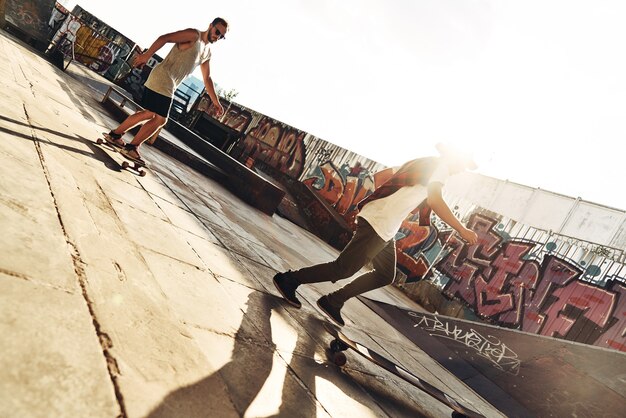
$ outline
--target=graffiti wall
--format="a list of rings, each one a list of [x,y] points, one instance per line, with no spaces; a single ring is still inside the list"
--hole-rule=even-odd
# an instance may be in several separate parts
[[[119,33],[90,14],[78,7],[64,20],[52,39],[52,44],[58,45],[66,56],[72,55],[74,59],[111,80],[116,80],[127,74],[130,70],[129,62],[138,49],[132,41]]]
[[[548,234],[540,241],[512,236],[505,232],[501,220],[481,213],[472,213],[466,225],[479,235],[478,244],[470,246],[449,231],[439,232],[435,226],[420,227],[416,225],[409,231],[403,228],[407,236],[398,241],[410,239],[410,252],[399,259],[400,268],[407,273],[407,282],[418,280],[428,273],[447,297],[461,301],[480,317],[494,324],[537,334],[579,342],[626,352],[626,268],[620,260],[612,259],[610,251],[597,248],[579,249],[583,243]]]
[[[626,388],[623,384],[623,377],[626,373],[626,354],[563,340],[553,339],[514,330],[438,315],[416,312],[359,296],[359,299],[410,340],[508,417],[621,417],[626,407]]]
[[[229,154],[243,163],[250,166],[255,161],[260,161],[284,174],[297,178],[302,174],[304,164],[306,159],[304,141],[307,133],[240,105],[225,100],[221,100],[225,111],[223,116],[216,118],[214,109],[206,92],[189,113],[191,121],[187,124],[192,129],[200,118],[207,117],[215,119],[221,124],[239,133],[239,141],[227,147]]]
[[[144,85],[151,71],[162,60],[159,56],[153,55],[142,68],[132,68],[127,64],[127,70],[123,76],[115,80],[116,84],[132,94],[133,98],[136,102],[141,103],[144,89]],[[134,50],[132,56],[139,52],[138,50]],[[133,62],[131,57],[129,62]]]
[[[366,173],[380,169],[382,165],[336,145],[328,142],[306,132],[233,102],[221,99],[225,112],[222,117],[216,118],[214,109],[206,93],[190,111],[185,123],[192,131],[199,118],[204,117],[212,118],[240,134],[240,140],[228,148],[229,154],[244,164],[251,165],[256,161],[260,161],[278,171],[295,179],[303,180],[318,176],[322,165],[329,161],[345,170],[362,169]]]
[[[6,0],[5,7],[5,16],[6,22],[14,26],[23,32],[36,39],[42,41],[49,39],[49,23],[55,4],[55,0]]]
[[[389,179],[393,173],[392,169],[383,169],[374,173],[364,167],[358,162],[351,166],[346,162],[338,168],[332,161],[326,160],[318,165],[313,165],[309,173],[303,178],[303,183],[313,187],[323,199],[337,211],[346,221],[350,225],[354,225],[357,212],[356,204],[375,190],[380,185]],[[329,158],[327,154],[319,153],[313,158],[322,159]]]
[[[242,151],[241,155],[245,158],[251,158],[255,160],[260,160],[281,172],[296,178],[302,173],[305,160],[305,153],[304,140],[306,133],[290,126],[274,120],[264,115],[253,128],[247,132],[240,146]]]
[[[406,276],[406,284],[428,277],[435,281],[447,297],[461,301],[479,317],[496,324],[537,334],[591,344],[626,352],[626,267],[619,257],[623,255],[620,251],[552,234],[512,222],[509,226],[501,216],[473,213],[466,224],[479,235],[479,244],[469,247],[449,230],[447,226],[434,218],[432,223],[428,212],[421,211],[409,216],[403,223],[396,237],[398,267]],[[327,160],[312,170],[302,182],[312,187],[351,225],[357,213],[356,204],[389,178],[393,171],[387,168],[373,174],[361,167],[337,166]],[[458,206],[452,205],[456,216],[463,219]]]
[[[56,47],[67,57],[71,57],[96,72],[111,80],[130,93],[136,101],[140,101],[143,93],[143,86],[151,70],[162,60],[159,56],[155,55],[148,61],[147,65],[140,69],[132,69],[131,64],[134,57],[142,51],[134,42],[77,5],[74,10],[64,20],[52,38],[51,44]]]

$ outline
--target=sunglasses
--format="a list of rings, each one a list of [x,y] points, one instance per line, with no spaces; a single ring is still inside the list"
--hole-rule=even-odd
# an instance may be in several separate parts
[[[218,37],[219,40],[224,39],[225,39],[225,34],[222,33],[219,28],[215,27],[215,32]]]

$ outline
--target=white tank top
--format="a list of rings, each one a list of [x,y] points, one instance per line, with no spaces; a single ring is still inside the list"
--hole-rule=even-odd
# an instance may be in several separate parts
[[[182,81],[193,72],[198,65],[210,59],[211,55],[209,44],[205,44],[200,38],[190,47],[184,50],[180,50],[177,44],[174,46],[163,61],[156,66],[151,72],[145,84],[146,87],[158,93],[168,97],[173,97],[175,91]]]

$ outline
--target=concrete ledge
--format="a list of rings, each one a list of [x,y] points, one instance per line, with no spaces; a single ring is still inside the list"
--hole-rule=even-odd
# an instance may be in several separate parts
[[[259,160],[254,162],[254,167],[280,182],[287,190],[293,201],[295,207],[280,214],[311,232],[340,251],[345,247],[352,237],[353,231],[342,216],[331,206],[310,186],[277,170],[273,167]]]
[[[282,189],[256,173],[196,134],[176,121],[169,120],[166,129],[184,143],[221,169],[227,174],[230,190],[243,200],[265,213],[272,216],[286,193]]]
[[[242,200],[266,214],[273,215],[285,194],[283,190],[259,175],[177,122],[169,120],[165,129],[183,143],[208,161],[204,161],[172,143],[162,136],[154,143],[155,147],[204,174],[220,182]],[[102,105],[118,120],[122,120],[141,107],[116,88],[111,87],[102,100]]]

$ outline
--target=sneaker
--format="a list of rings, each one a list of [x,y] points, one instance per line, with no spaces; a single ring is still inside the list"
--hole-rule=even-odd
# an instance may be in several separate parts
[[[328,296],[327,295],[321,297],[317,302],[318,307],[330,318],[336,323],[341,326],[345,325],[344,321],[340,313],[340,311],[343,305],[337,306],[332,304]]]
[[[121,139],[122,135],[116,134],[112,131],[108,132],[110,133],[103,133],[103,137],[105,141],[115,146],[119,147],[123,147],[127,144]]]
[[[275,286],[284,299],[296,308],[300,308],[302,305],[296,295],[296,289],[299,284],[297,283],[286,274],[288,273],[282,273],[278,272],[274,277],[273,282]]]
[[[142,159],[139,153],[138,154],[137,146],[131,144],[127,144],[119,152],[131,160],[135,160],[142,161]]]

